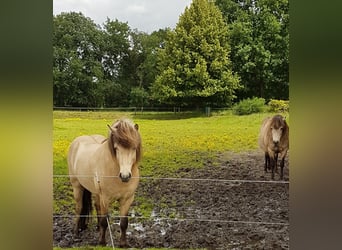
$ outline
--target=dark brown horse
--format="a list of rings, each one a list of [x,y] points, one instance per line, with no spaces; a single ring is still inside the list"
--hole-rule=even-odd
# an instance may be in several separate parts
[[[112,200],[118,200],[120,205],[120,222],[121,234],[119,246],[123,247],[127,246],[126,233],[128,222],[128,211],[134,199],[134,194],[139,182],[139,172],[138,165],[141,154],[141,138],[138,129],[138,125],[127,119],[117,120],[112,126],[108,125],[109,129],[109,138],[99,135],[79,136],[71,144],[68,154],[68,164],[70,179],[73,188],[74,198],[76,202],[76,219],[74,231],[76,235],[87,227],[87,216],[91,211],[92,206],[91,199],[92,193],[95,198],[95,205],[98,217],[99,237],[99,244],[106,245],[107,218],[109,205]]]
[[[280,115],[276,115],[274,116],[265,118],[263,122],[260,130],[259,141],[259,146],[263,151],[265,155],[265,172],[271,168],[272,174],[272,179],[274,179],[274,173],[277,168],[277,161],[279,156],[281,160],[280,164],[281,170],[280,179],[283,180],[283,172],[285,157],[287,152],[289,148],[289,128],[284,117]]]

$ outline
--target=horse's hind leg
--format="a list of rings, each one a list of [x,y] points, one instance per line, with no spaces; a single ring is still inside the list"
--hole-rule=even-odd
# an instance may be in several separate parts
[[[126,236],[126,233],[128,225],[128,211],[134,199],[134,195],[129,198],[120,200],[120,217],[121,215],[120,221],[120,225],[121,233],[119,246],[122,247],[128,247]]]
[[[97,230],[99,230],[100,226],[100,218],[101,218],[100,216],[101,212],[100,201],[100,197],[99,195],[95,195],[95,205],[97,216],[98,223],[97,226]]]
[[[73,189],[73,193],[76,204],[75,206],[75,210],[76,216],[74,228],[74,232],[77,236],[79,233],[79,231],[82,227],[83,222],[80,219],[80,217],[82,209],[82,201],[84,188],[76,181],[71,181]]]

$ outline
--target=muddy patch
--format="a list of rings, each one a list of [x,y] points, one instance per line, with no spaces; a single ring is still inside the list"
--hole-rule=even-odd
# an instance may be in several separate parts
[[[225,153],[217,155],[218,163],[212,164],[209,160],[202,169],[194,169],[190,167],[180,169],[177,175],[180,179],[170,179],[142,180],[135,196],[143,196],[152,199],[154,203],[154,209],[149,217],[143,217],[135,212],[134,206],[139,206],[138,202],[134,203],[130,210],[129,226],[127,232],[128,242],[131,248],[146,248],[150,247],[163,248],[178,248],[183,249],[196,248],[219,249],[289,249],[289,183],[270,183],[271,177],[270,173],[263,173],[263,153],[257,152],[231,153]],[[96,225],[96,220],[92,220],[87,229],[77,238],[72,235],[73,218],[55,215],[53,229],[53,245],[61,247],[77,247],[91,245],[96,245],[97,238]],[[110,217],[110,225],[114,240],[114,245],[118,243],[120,232],[118,218]],[[284,180],[289,181],[287,158],[284,170]],[[108,232],[107,238],[108,246],[112,245]],[[248,180],[247,182],[231,181],[225,180]],[[275,174],[275,181],[279,180],[279,175]]]

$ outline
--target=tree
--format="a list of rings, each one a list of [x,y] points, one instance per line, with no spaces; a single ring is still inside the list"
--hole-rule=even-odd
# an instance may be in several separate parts
[[[53,28],[53,52],[54,56],[53,67],[53,77],[54,83],[53,88],[54,105],[59,105],[63,106],[67,105],[80,106],[101,106],[104,101],[103,93],[100,91],[103,80],[103,74],[101,60],[101,50],[99,46],[101,43],[102,35],[97,26],[90,18],[87,18],[81,13],[70,12],[72,13],[63,13],[54,17]]]
[[[160,29],[159,31],[156,31],[149,34],[135,30],[131,31],[129,36],[130,46],[128,53],[123,59],[122,64],[122,70],[120,76],[120,82],[125,83],[131,89],[130,100],[130,104],[140,106],[149,104],[150,100],[149,95],[149,91],[150,87],[154,81],[158,71],[156,65],[157,49],[162,47],[165,39],[167,30]]]
[[[229,57],[230,50],[228,29],[220,11],[213,3],[210,3],[206,0],[194,0],[188,9],[188,6],[181,16],[174,31],[169,31],[166,39],[165,48],[159,50],[158,57],[158,65],[160,72],[155,81],[152,87],[153,98],[162,103],[183,105],[186,106],[195,106],[216,105],[214,106],[230,105],[232,101],[235,97],[234,93],[239,87],[239,79],[232,71],[232,66]]]
[[[127,23],[123,23],[117,20],[110,20],[108,17],[103,27],[103,41],[101,49],[103,55],[102,62],[104,74],[105,88],[104,86],[105,98],[105,106],[129,106],[129,99],[130,87],[124,79],[123,75],[125,74],[124,64],[127,59],[130,49],[130,42],[129,42],[131,31]]]
[[[231,58],[233,65],[233,70],[240,75],[242,85],[245,87],[237,93],[240,99],[256,96],[268,99],[288,99],[289,93],[289,5],[288,0],[216,0],[216,5],[220,8],[231,31]]]

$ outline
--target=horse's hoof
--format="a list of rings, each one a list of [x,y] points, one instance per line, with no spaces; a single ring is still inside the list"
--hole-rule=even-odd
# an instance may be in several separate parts
[[[120,242],[119,245],[120,248],[129,248],[129,244],[128,246],[127,242]]]
[[[105,246],[106,246],[106,242],[104,241],[100,241],[99,240],[98,245]]]
[[[73,231],[74,236],[79,237],[81,230],[82,229],[77,228],[76,227]]]

